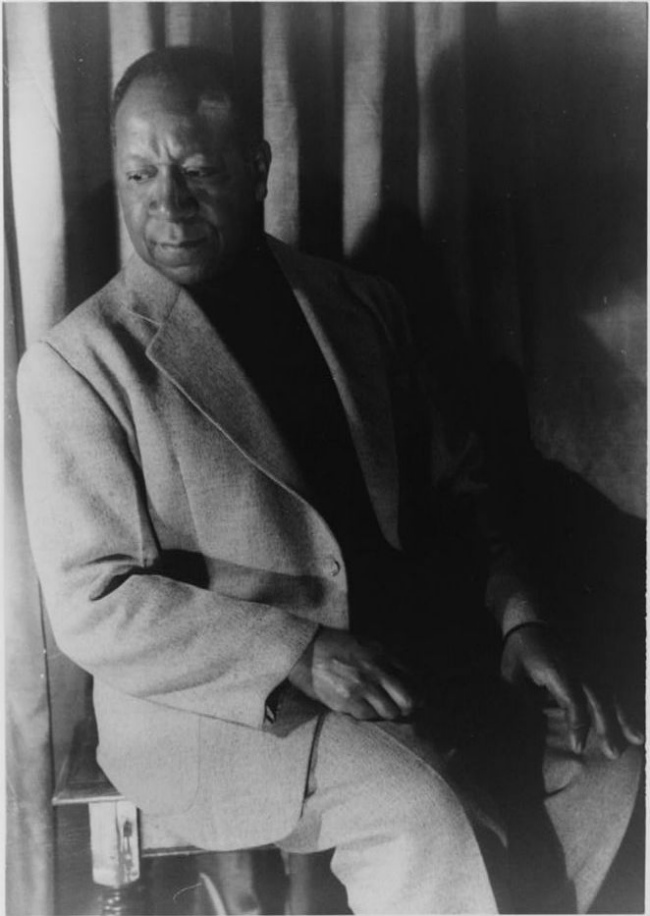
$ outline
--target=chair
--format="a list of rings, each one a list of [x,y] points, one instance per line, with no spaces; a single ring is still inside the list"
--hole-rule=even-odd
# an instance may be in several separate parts
[[[149,819],[114,788],[96,761],[97,733],[93,712],[89,708],[84,717],[75,727],[70,749],[62,767],[53,796],[53,806],[84,805],[88,806],[93,881],[102,888],[102,916],[135,916],[147,911],[146,888],[141,880],[141,859],[205,854],[205,850],[180,843],[177,838],[167,835],[158,824]],[[309,893],[309,857],[282,855],[288,882],[284,913],[306,913],[310,912]],[[201,874],[200,878],[205,894],[214,912],[220,916],[228,912],[222,894],[208,874]]]

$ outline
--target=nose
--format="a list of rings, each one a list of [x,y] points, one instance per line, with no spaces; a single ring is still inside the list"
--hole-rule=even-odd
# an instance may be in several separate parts
[[[152,191],[149,203],[149,210],[153,214],[169,220],[176,220],[186,218],[195,214],[199,205],[190,190],[181,171],[172,167],[160,168],[152,185]]]

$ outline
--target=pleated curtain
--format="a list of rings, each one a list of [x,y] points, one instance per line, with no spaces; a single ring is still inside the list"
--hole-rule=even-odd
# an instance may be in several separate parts
[[[45,914],[53,910],[51,784],[83,701],[83,677],[52,644],[28,548],[20,482],[20,441],[15,394],[15,368],[24,348],[114,275],[131,252],[113,189],[108,108],[112,89],[127,65],[151,48],[198,43],[230,53],[274,153],[264,222],[269,232],[310,252],[386,275],[401,291],[428,352],[461,386],[479,388],[495,364],[508,364],[521,379],[534,441],[540,452],[578,473],[626,512],[642,516],[645,506],[645,185],[646,11],[644,3],[255,3],[8,2],[4,4],[5,121],[6,609],[8,914]]]

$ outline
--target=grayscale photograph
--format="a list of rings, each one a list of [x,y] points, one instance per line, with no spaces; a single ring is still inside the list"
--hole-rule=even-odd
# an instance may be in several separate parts
[[[629,914],[645,911],[646,318],[648,6],[643,2],[29,2],[3,2],[5,279],[5,913],[9,916],[223,916],[235,914]]]

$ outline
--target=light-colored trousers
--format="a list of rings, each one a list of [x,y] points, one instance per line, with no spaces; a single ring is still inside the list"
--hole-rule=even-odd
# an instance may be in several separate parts
[[[278,845],[286,851],[305,853],[335,848],[331,868],[345,887],[353,913],[490,913],[514,910],[518,899],[529,898],[528,912],[585,912],[592,903],[615,856],[629,822],[639,785],[642,755],[631,747],[616,761],[609,760],[598,750],[593,736],[581,758],[569,751],[561,711],[550,709],[538,791],[515,791],[505,818],[515,824],[515,836],[510,837],[500,812],[467,781],[463,785],[463,766],[457,767],[453,751],[441,755],[429,741],[417,736],[409,724],[367,723],[334,713],[324,715],[312,762],[307,795],[299,824]],[[536,812],[517,810],[521,806],[539,807]],[[519,761],[510,761],[516,774]]]

